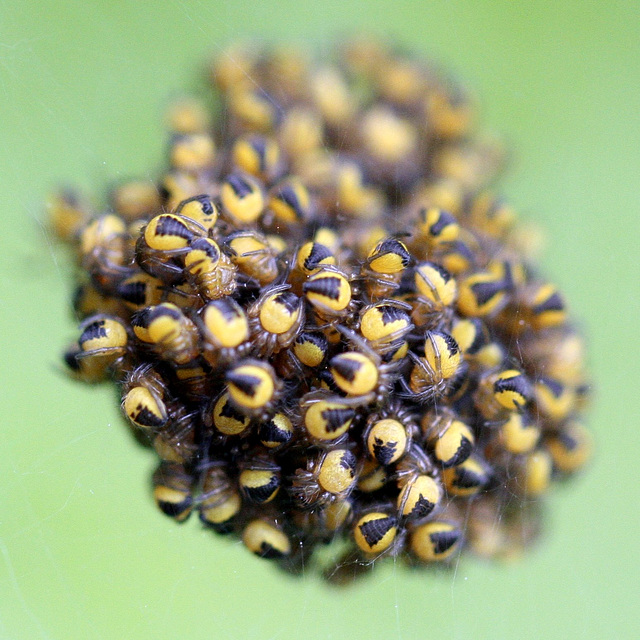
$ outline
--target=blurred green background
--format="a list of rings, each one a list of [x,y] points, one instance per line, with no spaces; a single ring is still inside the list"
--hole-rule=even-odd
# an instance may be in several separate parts
[[[402,1],[246,2],[91,3],[70,0],[0,3],[0,176],[2,247],[0,254],[1,391],[0,638],[418,638],[640,638],[639,593],[639,384],[640,212],[640,5],[636,2],[446,2]],[[503,135],[514,152],[511,167],[500,186],[526,219],[539,220],[549,233],[544,271],[561,286],[588,334],[597,395],[591,421],[599,449],[589,472],[551,494],[545,539],[519,563],[501,566],[466,557],[452,574],[411,573],[387,563],[365,582],[346,590],[333,590],[311,575],[295,580],[248,554],[238,542],[214,538],[193,520],[180,528],[160,514],[152,504],[147,481],[155,464],[152,454],[136,446],[120,416],[111,388],[87,388],[65,379],[58,355],[75,331],[67,303],[71,288],[67,258],[42,229],[42,199],[59,182],[73,182],[100,194],[105,182],[122,177],[153,175],[162,162],[161,112],[171,94],[199,86],[203,60],[227,42],[253,35],[326,47],[337,35],[361,29],[390,36],[450,66],[479,95],[484,126]]]

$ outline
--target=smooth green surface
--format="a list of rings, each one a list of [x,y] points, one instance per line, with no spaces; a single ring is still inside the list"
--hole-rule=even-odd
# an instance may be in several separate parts
[[[141,3],[34,0],[0,3],[0,177],[2,245],[0,256],[1,413],[0,638],[446,638],[640,638],[639,593],[639,353],[640,15],[637,2],[470,2],[460,3],[329,1],[320,3],[194,2]],[[337,34],[358,29],[387,33],[451,66],[480,96],[484,124],[506,137],[515,157],[502,189],[528,219],[541,221],[549,238],[544,270],[561,286],[588,332],[597,394],[591,421],[599,447],[589,473],[552,493],[544,541],[519,563],[507,566],[464,559],[453,574],[411,573],[388,564],[359,586],[336,592],[309,575],[297,580],[250,556],[238,542],[213,538],[193,521],[178,527],[154,510],[147,485],[155,460],[134,443],[120,417],[115,393],[107,387],[90,389],[66,380],[59,367],[59,352],[74,333],[67,300],[71,288],[67,259],[42,230],[42,198],[59,181],[81,184],[99,193],[107,181],[132,175],[151,175],[162,163],[161,110],[171,93],[198,86],[202,60],[226,42],[252,35],[314,43],[324,48]]]

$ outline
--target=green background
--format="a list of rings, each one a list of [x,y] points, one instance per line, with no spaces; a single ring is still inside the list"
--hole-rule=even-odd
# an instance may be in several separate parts
[[[460,3],[333,1],[132,3],[128,2],[41,1],[0,3],[0,318],[1,324],[0,637],[7,638],[439,638],[640,638],[639,593],[639,358],[640,14],[638,2],[470,2]],[[67,380],[60,370],[59,353],[75,332],[67,302],[71,289],[67,259],[42,228],[42,199],[59,181],[76,183],[99,193],[106,181],[134,175],[153,175],[162,163],[161,109],[173,92],[198,86],[203,59],[229,41],[254,35],[326,46],[336,35],[358,29],[389,35],[449,65],[480,97],[483,125],[504,135],[514,153],[510,170],[500,186],[526,219],[539,220],[549,233],[544,269],[565,291],[575,315],[584,320],[597,390],[591,422],[599,448],[589,472],[551,494],[545,540],[519,563],[504,566],[465,558],[453,574],[412,573],[388,563],[361,585],[334,591],[311,575],[294,580],[248,554],[237,541],[214,538],[193,520],[180,528],[157,512],[149,497],[148,478],[155,464],[151,453],[136,446],[120,417],[111,388],[87,388]]]

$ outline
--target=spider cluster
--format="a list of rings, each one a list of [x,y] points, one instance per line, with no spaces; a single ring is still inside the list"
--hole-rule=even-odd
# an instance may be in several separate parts
[[[112,187],[105,208],[97,211],[71,190],[58,193],[50,200],[50,226],[76,253],[79,282],[73,305],[82,322],[78,338],[67,350],[64,358],[73,375],[90,383],[112,378],[121,389],[123,414],[160,459],[153,478],[155,502],[164,513],[182,522],[194,511],[215,533],[239,535],[249,550],[262,557],[281,559],[290,569],[307,562],[315,548],[340,537],[363,564],[387,555],[417,563],[447,562],[465,547],[484,556],[510,556],[529,545],[537,533],[540,500],[553,481],[574,473],[589,457],[590,439],[581,418],[589,393],[582,338],[567,315],[563,296],[534,268],[535,236],[517,225],[514,210],[489,190],[504,155],[497,144],[474,133],[474,108],[465,92],[426,64],[377,42],[358,38],[341,46],[332,60],[311,61],[303,51],[248,45],[232,47],[211,65],[211,78],[222,106],[217,123],[203,103],[187,97],[172,105],[167,118],[170,137],[167,168],[156,181],[132,180]]]

